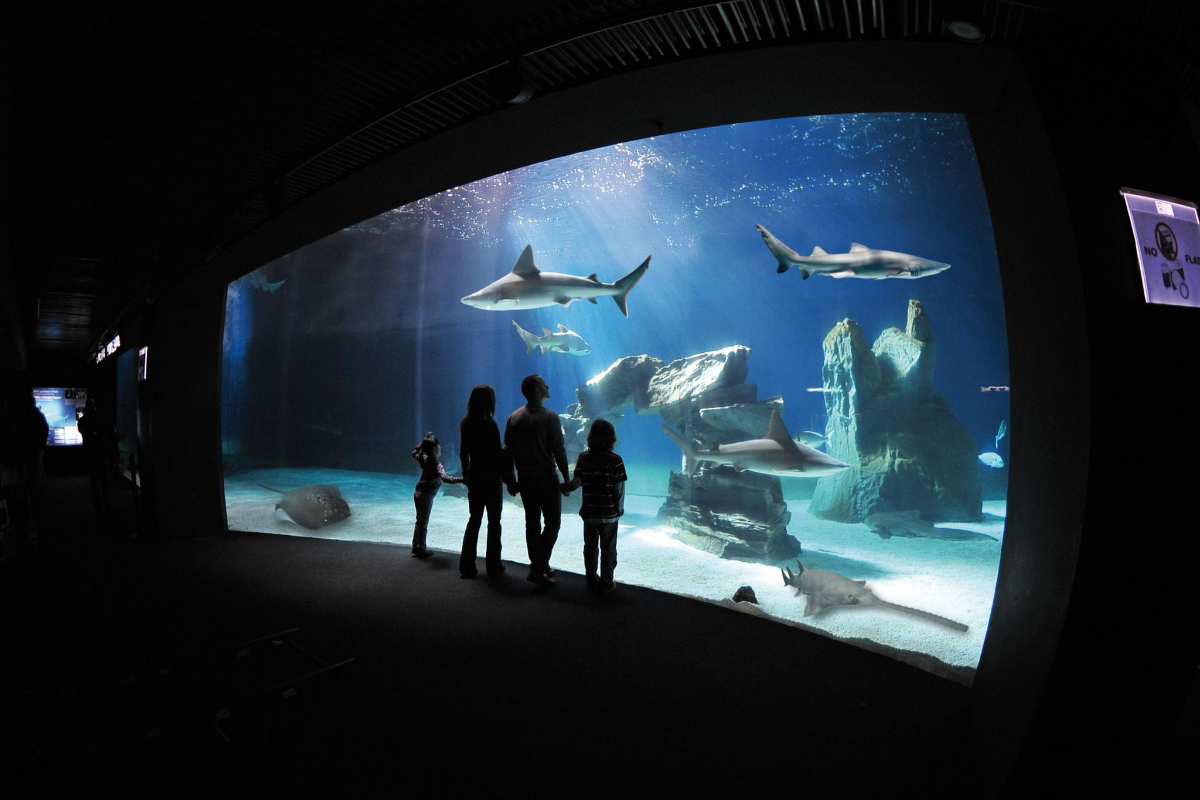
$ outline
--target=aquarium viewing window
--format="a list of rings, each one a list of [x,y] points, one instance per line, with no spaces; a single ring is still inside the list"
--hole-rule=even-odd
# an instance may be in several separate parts
[[[76,446],[84,444],[78,428],[78,420],[86,406],[87,394],[86,388],[34,388],[33,393],[35,404],[46,419],[49,429],[47,445],[52,446]]]
[[[991,217],[966,119],[958,114],[890,113],[803,117],[722,126],[615,144],[498,174],[400,206],[294,251],[228,284],[222,362],[222,447],[227,518],[233,530],[413,545],[417,467],[410,453],[429,431],[439,438],[446,472],[459,473],[459,427],[474,386],[494,386],[498,431],[522,404],[522,378],[542,375],[571,466],[588,448],[588,433],[599,418],[613,423],[627,478],[617,536],[616,582],[680,594],[880,650],[945,675],[969,679],[978,662],[992,609],[1007,514],[1009,397],[1007,331]],[[426,531],[428,545],[456,563],[469,513],[465,488],[447,484],[433,500]],[[579,490],[563,499],[561,527],[549,564],[561,572],[585,572]],[[504,560],[528,563],[521,498],[503,492],[500,538]],[[483,575],[486,521],[477,553]]]
[[[1193,291],[1193,287],[1200,287],[1200,228],[1195,204],[1139,190],[1122,189],[1134,236],[1146,303],[1200,307],[1200,296]]]

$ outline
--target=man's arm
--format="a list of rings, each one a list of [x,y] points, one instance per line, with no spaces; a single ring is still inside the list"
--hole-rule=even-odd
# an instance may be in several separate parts
[[[563,483],[571,482],[571,476],[565,450],[565,443],[560,420],[556,413],[550,412],[552,423],[551,438],[550,440],[553,456],[563,478]]]

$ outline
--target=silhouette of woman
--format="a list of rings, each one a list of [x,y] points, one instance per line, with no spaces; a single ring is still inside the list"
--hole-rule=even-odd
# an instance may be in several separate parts
[[[468,487],[469,519],[465,529],[459,566],[461,578],[472,578],[476,576],[477,541],[483,515],[486,510],[488,520],[486,554],[486,570],[489,577],[497,577],[505,571],[501,561],[501,540],[502,484],[507,485],[512,493],[514,484],[511,461],[501,445],[500,433],[494,418],[497,397],[492,386],[478,385],[470,393],[466,415],[460,425],[460,462],[463,476]]]

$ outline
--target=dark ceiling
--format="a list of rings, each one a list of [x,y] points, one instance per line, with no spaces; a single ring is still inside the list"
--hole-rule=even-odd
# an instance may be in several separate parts
[[[501,107],[520,88],[510,63],[520,57],[522,80],[535,97],[619,72],[723,50],[800,44],[817,41],[942,39],[947,20],[976,21],[988,39],[980,46],[1017,48],[1052,60],[1068,32],[1120,55],[1150,41],[1156,59],[1167,62],[1195,102],[1195,11],[1182,20],[1173,4],[1075,15],[1065,3],[1019,3],[1003,0],[749,0],[709,3],[638,0],[529,0],[519,3],[421,2],[356,5],[258,5],[145,12],[96,7],[68,14],[49,10],[40,20],[8,30],[14,111],[10,135],[10,238],[14,283],[7,303],[24,333],[30,360],[83,360],[118,321],[282,209],[393,151]]]

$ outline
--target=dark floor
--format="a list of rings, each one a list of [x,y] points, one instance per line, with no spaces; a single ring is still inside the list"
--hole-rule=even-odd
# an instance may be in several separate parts
[[[171,795],[188,788],[222,792],[255,788],[348,797],[412,791],[461,795],[696,793],[727,794],[770,789],[790,796],[839,789],[848,797],[979,796],[967,751],[969,689],[873,653],[701,603],[623,585],[607,599],[587,593],[580,576],[562,575],[553,590],[535,593],[516,564],[503,582],[460,580],[451,554],[419,562],[400,547],[257,535],[226,535],[160,544],[97,531],[89,513],[86,480],[62,479],[50,483],[40,544],[15,553],[0,569],[5,617],[5,682],[18,702],[5,725],[17,738],[5,751],[44,794],[82,786]]]

